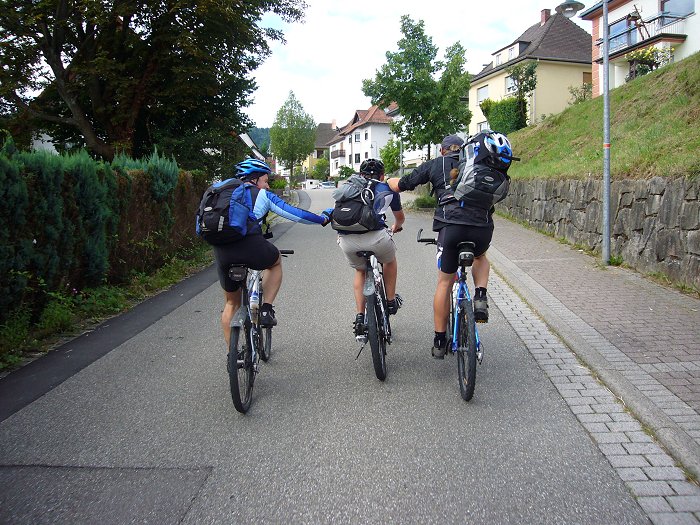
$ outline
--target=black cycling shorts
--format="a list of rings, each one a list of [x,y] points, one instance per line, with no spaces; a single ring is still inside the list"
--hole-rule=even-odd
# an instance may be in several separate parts
[[[273,266],[280,256],[279,250],[260,234],[245,237],[241,240],[230,244],[218,245],[213,246],[216,267],[221,287],[228,292],[233,292],[239,289],[239,285],[230,279],[228,275],[230,266],[234,264],[243,264],[253,270],[263,270]]]
[[[438,268],[444,273],[451,274],[457,272],[458,262],[458,253],[457,246],[459,242],[470,241],[475,243],[474,255],[477,257],[484,254],[490,245],[493,234],[494,225],[476,226],[449,224],[439,230],[438,236],[437,253],[437,260]]]

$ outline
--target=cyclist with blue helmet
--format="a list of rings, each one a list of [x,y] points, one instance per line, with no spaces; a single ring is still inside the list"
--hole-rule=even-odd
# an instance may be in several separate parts
[[[222,312],[221,321],[225,339],[228,344],[230,320],[241,305],[241,296],[238,284],[230,279],[228,271],[232,264],[244,264],[254,270],[266,270],[263,277],[264,301],[260,308],[260,325],[265,326],[275,326],[277,322],[273,308],[273,303],[280,288],[283,276],[280,253],[277,248],[264,237],[261,224],[270,211],[286,219],[304,224],[318,224],[325,226],[327,218],[295,207],[287,203],[269,190],[268,178],[272,171],[265,162],[255,159],[247,159],[235,165],[235,176],[249,185],[253,207],[252,212],[259,222],[240,240],[233,243],[213,246],[219,280],[225,296],[225,304]]]
[[[441,142],[441,156],[423,163],[410,173],[400,178],[392,178],[387,181],[391,189],[398,192],[412,190],[419,185],[430,182],[437,199],[432,230],[438,232],[437,256],[438,278],[434,299],[434,325],[435,333],[431,352],[434,358],[443,359],[446,352],[447,344],[446,330],[449,311],[450,294],[458,263],[457,245],[464,241],[475,242],[475,260],[472,267],[472,273],[475,285],[474,302],[475,318],[477,322],[488,322],[487,288],[490,268],[486,253],[492,239],[494,224],[492,217],[494,209],[466,205],[453,197],[452,182],[457,173],[461,150],[465,142],[458,135],[448,135]],[[473,143],[478,155],[474,162],[483,163],[505,172],[509,166],[512,153],[509,141],[505,135],[487,129],[469,139],[467,143]]]

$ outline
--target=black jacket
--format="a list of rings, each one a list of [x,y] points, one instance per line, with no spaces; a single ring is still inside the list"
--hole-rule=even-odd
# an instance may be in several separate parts
[[[439,157],[425,162],[416,168],[409,174],[402,177],[398,184],[400,191],[412,190],[419,185],[430,182],[438,203],[434,214],[433,231],[437,231],[448,224],[458,224],[476,226],[493,227],[492,216],[494,209],[487,211],[473,207],[468,207],[451,197],[450,178],[450,169],[458,167],[459,157],[458,153]]]

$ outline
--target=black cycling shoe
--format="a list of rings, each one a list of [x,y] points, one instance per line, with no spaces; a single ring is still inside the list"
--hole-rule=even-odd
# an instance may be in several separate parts
[[[356,340],[362,343],[366,342],[367,338],[367,331],[365,322],[364,313],[358,313],[353,324],[353,331],[355,335]]]
[[[447,341],[439,341],[436,336],[431,350],[432,357],[436,359],[444,359],[447,351]]]
[[[262,327],[272,327],[277,325],[277,322],[273,306],[265,302],[260,308],[259,317],[260,321],[259,322]]]
[[[484,296],[474,298],[474,318],[477,323],[487,323],[489,317],[488,310],[488,306],[487,295],[482,295]]]
[[[395,294],[395,299],[387,301],[387,313],[390,315],[395,315],[400,307],[402,306],[402,299],[399,293]]]

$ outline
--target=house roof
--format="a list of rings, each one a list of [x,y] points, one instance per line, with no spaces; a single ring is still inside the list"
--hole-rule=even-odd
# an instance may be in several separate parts
[[[501,50],[521,42],[526,47],[513,59],[494,67],[492,62],[471,79],[475,81],[527,59],[535,59],[577,63],[591,63],[591,35],[579,26],[559,13],[550,16],[544,24],[537,23],[530,27],[526,31],[510,44],[500,49]]]
[[[329,146],[342,140],[356,129],[372,124],[384,124],[388,125],[392,122],[392,118],[386,115],[385,111],[381,109],[378,106],[374,105],[367,110],[357,110],[350,122],[338,130],[335,130],[335,135],[325,144]]]
[[[597,17],[597,13],[599,10],[602,14],[602,10],[603,4],[601,0],[591,7],[580,14],[580,18],[586,20],[591,20]],[[608,0],[608,9],[610,10],[629,2],[631,0]]]
[[[316,130],[315,149],[322,149],[328,147],[328,143],[337,133],[332,127],[332,123],[319,123]]]

